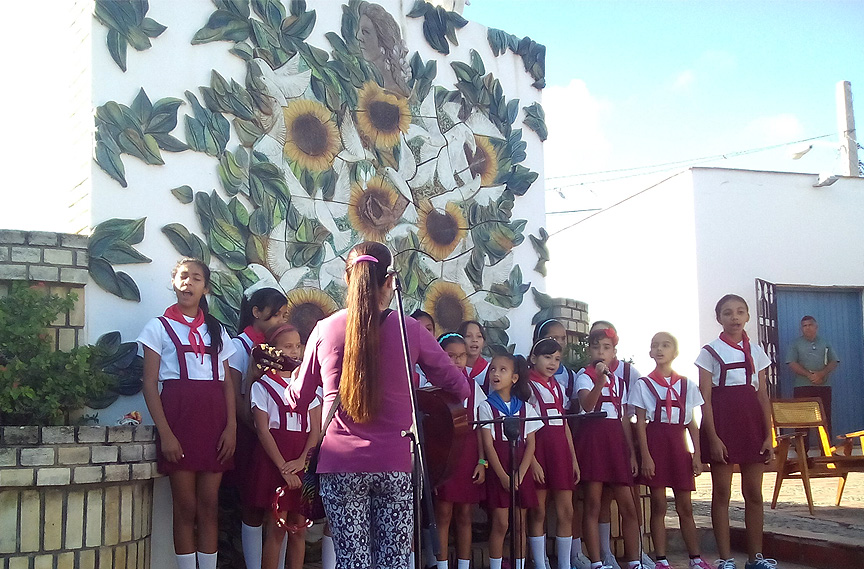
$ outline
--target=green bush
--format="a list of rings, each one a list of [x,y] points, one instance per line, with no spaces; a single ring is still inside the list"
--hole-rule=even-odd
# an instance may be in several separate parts
[[[99,368],[100,348],[93,346],[78,347],[67,352],[53,351],[53,342],[46,332],[46,328],[61,314],[65,314],[73,307],[77,297],[72,292],[64,298],[49,294],[43,285],[29,286],[23,283],[13,283],[9,295],[0,300],[0,371],[0,425],[56,425],[69,423],[69,412],[85,407],[86,402],[112,388],[114,379]]]

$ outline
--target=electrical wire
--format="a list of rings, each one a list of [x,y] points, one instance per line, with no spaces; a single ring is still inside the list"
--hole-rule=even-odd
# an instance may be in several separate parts
[[[629,172],[637,172],[632,174],[601,179],[553,186],[545,189],[548,191],[558,191],[562,189],[629,178],[671,170],[675,167],[687,164],[693,165],[721,159],[726,159],[765,151],[833,136],[837,133],[830,133],[800,140],[751,149],[697,158],[669,162],[652,165],[564,175],[545,178],[546,181],[568,178],[595,176],[606,174],[613,174]]]

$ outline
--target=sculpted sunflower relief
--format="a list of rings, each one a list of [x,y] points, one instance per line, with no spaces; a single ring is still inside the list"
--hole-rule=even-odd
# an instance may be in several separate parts
[[[513,208],[538,176],[521,164],[526,157],[521,125],[517,125],[520,102],[506,97],[505,90],[474,49],[465,63],[440,52],[427,62],[408,46],[438,34],[404,38],[399,22],[383,6],[363,0],[350,0],[346,3],[308,2],[320,11],[341,10],[342,18],[339,30],[318,30],[320,18],[305,2],[253,2],[226,20],[224,6],[196,33],[192,44],[228,41],[225,48],[245,62],[244,79],[214,72],[210,87],[201,87],[204,106],[194,106],[195,117],[185,117],[196,140],[191,149],[215,158],[222,190],[174,194],[195,209],[204,239],[174,223],[174,230],[191,244],[205,246],[222,265],[232,287],[214,291],[224,309],[219,316],[230,326],[243,288],[260,278],[288,290],[291,319],[302,331],[343,303],[344,287],[342,276],[346,252],[361,239],[385,242],[392,249],[405,286],[408,309],[424,307],[449,331],[470,317],[501,325],[508,310],[520,304],[526,284],[513,261],[513,250],[523,242],[524,220],[513,219]],[[443,85],[437,70],[448,64],[455,72],[456,82]],[[533,130],[542,111],[530,106]],[[427,16],[425,26],[436,23]]]

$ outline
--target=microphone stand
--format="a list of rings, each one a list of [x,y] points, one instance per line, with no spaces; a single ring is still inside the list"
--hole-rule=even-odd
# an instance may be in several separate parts
[[[511,532],[510,555],[510,568],[517,569],[517,539],[521,550],[522,528],[518,527],[522,517],[517,511],[517,497],[516,478],[518,474],[519,466],[516,461],[518,443],[520,442],[523,424],[531,421],[564,420],[566,426],[567,419],[572,418],[580,419],[605,418],[606,412],[577,413],[534,417],[525,417],[509,416],[493,419],[469,422],[473,426],[481,426],[491,424],[503,424],[503,432],[508,441],[510,464],[510,479],[509,490],[510,496],[509,525]]]
[[[402,432],[402,436],[408,438],[411,442],[413,462],[412,467],[412,477],[414,512],[413,540],[415,569],[422,569],[422,551],[421,544],[422,534],[420,517],[425,518],[426,523],[425,527],[428,531],[433,553],[438,555],[440,547],[432,502],[432,488],[425,462],[423,424],[418,415],[418,406],[413,381],[413,371],[411,363],[402,295],[402,286],[398,274],[393,271],[393,277],[406,375],[410,394],[412,423],[410,429]]]

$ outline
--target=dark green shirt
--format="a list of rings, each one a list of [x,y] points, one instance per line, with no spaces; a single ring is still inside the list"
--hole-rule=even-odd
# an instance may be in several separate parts
[[[840,361],[836,354],[826,341],[817,335],[812,342],[801,336],[792,342],[788,351],[786,359],[786,363],[796,362],[809,371],[819,371],[825,368],[829,362]],[[796,374],[795,379],[795,385],[796,387],[813,385],[808,378]],[[830,378],[826,378],[826,382],[821,385],[828,385]]]

